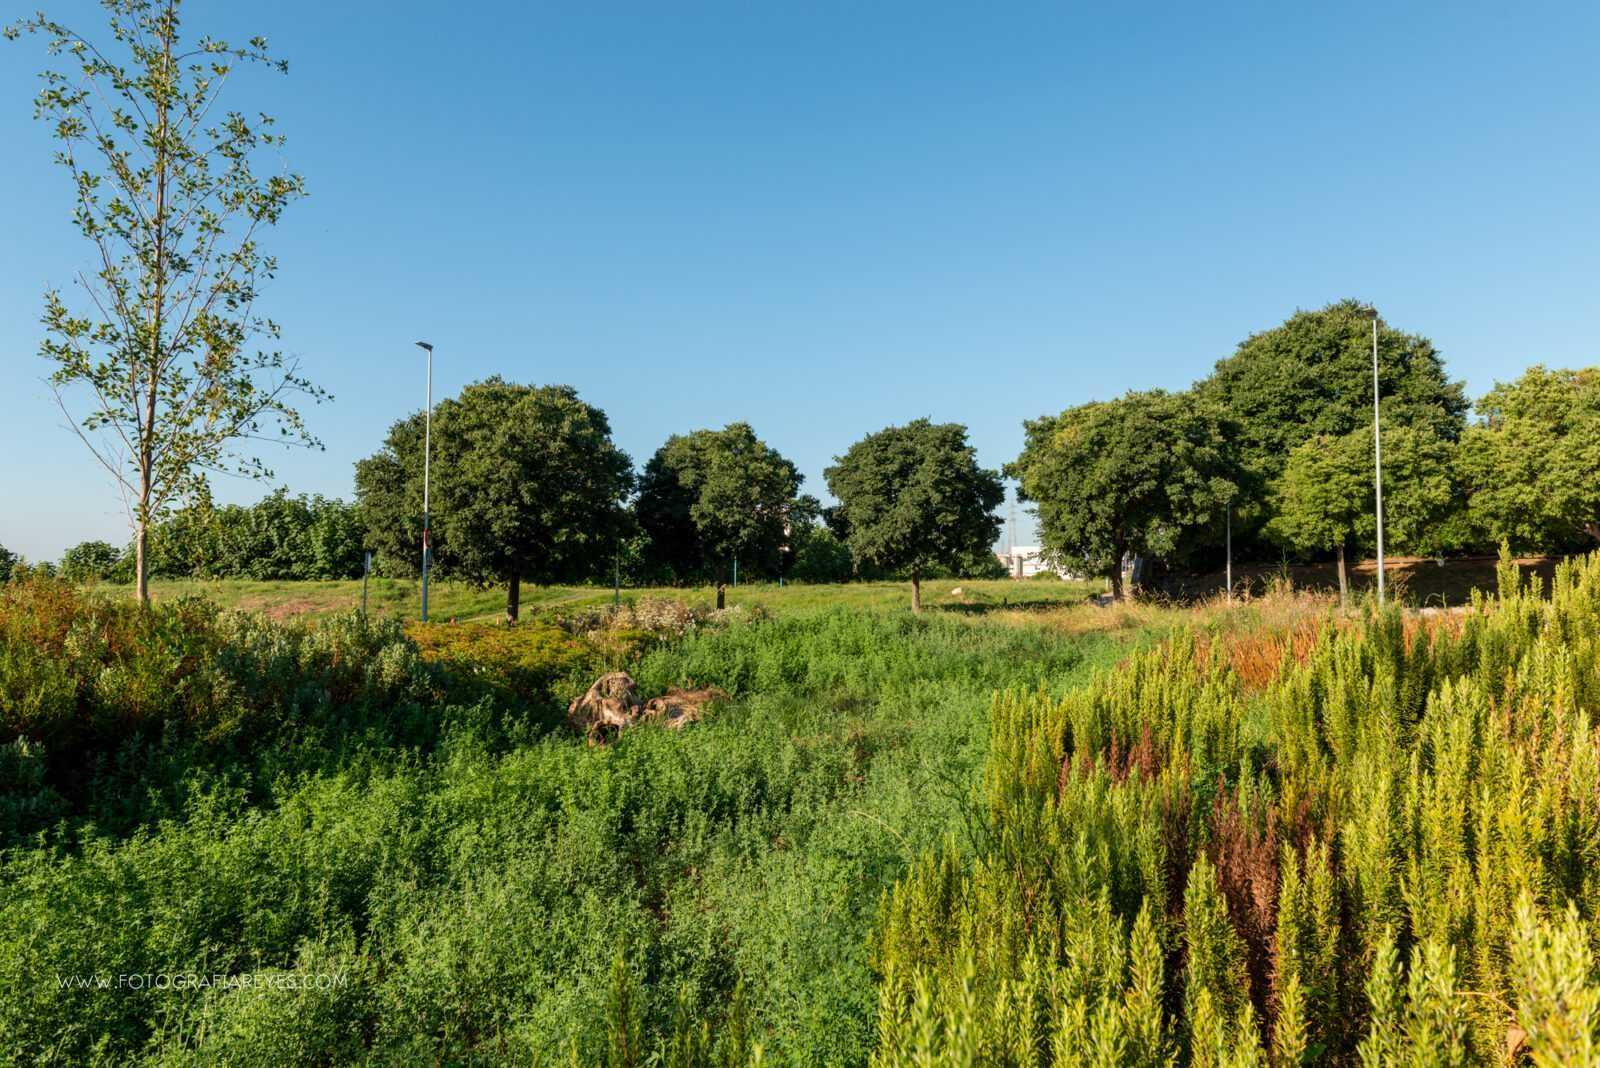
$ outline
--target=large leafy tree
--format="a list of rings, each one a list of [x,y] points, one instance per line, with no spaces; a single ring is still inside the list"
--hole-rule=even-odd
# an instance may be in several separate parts
[[[1569,549],[1600,540],[1600,366],[1579,370],[1548,369],[1536,364],[1515,382],[1498,384],[1475,405],[1479,421],[1462,437],[1461,468],[1469,499],[1469,518],[1474,529],[1489,542],[1507,541],[1515,547],[1547,552]]]
[[[1372,547],[1376,540],[1376,502],[1374,450],[1370,431],[1360,430],[1337,437],[1322,435],[1293,448],[1275,488],[1275,514],[1266,531],[1277,541],[1301,551],[1334,551],[1342,604],[1349,596],[1347,555],[1352,549]],[[1439,547],[1446,520],[1457,502],[1452,445],[1426,430],[1400,426],[1383,432],[1385,542],[1394,551],[1428,551]]]
[[[735,422],[720,430],[705,429],[671,437],[652,457],[642,474],[635,510],[639,525],[648,536],[653,559],[669,568],[679,581],[711,572],[716,578],[718,608],[725,604],[724,586],[730,563],[735,559],[760,568],[777,568],[791,528],[814,517],[817,501],[798,492],[804,478],[792,463],[756,436],[749,423]]]
[[[227,110],[218,102],[232,72],[243,64],[286,70],[258,36],[240,47],[212,37],[182,39],[179,0],[104,0],[110,39],[98,44],[42,14],[6,28],[7,37],[38,33],[63,66],[44,73],[35,113],[50,124],[74,192],[74,223],[94,249],[92,269],[78,275],[83,302],[71,302],[57,290],[45,293],[43,355],[55,365],[50,381],[71,427],[118,485],[134,531],[136,597],[147,604],[150,526],[175,500],[200,489],[209,471],[225,470],[261,478],[271,474],[246,444],[264,440],[315,446],[293,404],[296,396],[323,397],[274,346],[280,330],[254,308],[259,288],[275,272],[275,261],[261,250],[262,233],[304,189],[299,175],[255,173],[257,157],[283,144],[266,114]]]
[[[507,586],[506,620],[517,620],[522,578],[541,583],[583,581],[608,571],[626,524],[623,503],[634,485],[631,460],[612,440],[607,416],[565,386],[531,387],[490,378],[435,406],[431,492],[433,556],[440,573],[480,585],[503,583]],[[382,451],[356,464],[357,493],[371,546],[391,557],[408,558],[420,545],[423,490],[424,414],[418,413],[393,425]]]
[[[1125,554],[1142,555],[1174,561],[1185,555],[1199,538],[1220,528],[1229,502],[1239,494],[1234,462],[1228,450],[1229,425],[1221,411],[1193,393],[1131,392],[1118,400],[1091,403],[1025,423],[1025,448],[1005,472],[1019,482],[1019,498],[1034,503],[1045,557],[1070,568],[1107,576],[1118,599],[1125,597],[1121,567]]]
[[[1238,515],[1247,531],[1265,523],[1271,516],[1271,490],[1294,448],[1315,437],[1339,438],[1372,424],[1372,308],[1348,298],[1314,311],[1298,311],[1279,326],[1248,337],[1195,390],[1237,422],[1236,448],[1242,481]],[[1447,442],[1459,438],[1468,406],[1462,383],[1449,381],[1439,354],[1429,339],[1395,329],[1378,319],[1379,390],[1383,424],[1419,429]]]
[[[956,423],[936,424],[921,418],[903,426],[886,428],[857,442],[824,473],[830,492],[839,500],[836,521],[855,561],[911,575],[913,611],[921,612],[920,579],[936,568],[957,569],[978,554],[988,555],[1002,523],[993,513],[1005,498],[999,473],[979,466],[974,449],[968,444],[966,427]]]

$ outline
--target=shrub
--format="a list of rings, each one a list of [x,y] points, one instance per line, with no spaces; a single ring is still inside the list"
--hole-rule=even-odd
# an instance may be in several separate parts
[[[1560,566],[1547,602],[1505,561],[1498,598],[1477,597],[1469,613],[1426,624],[1372,608],[1358,626],[1324,625],[1308,646],[1300,632],[1252,647],[1278,649],[1277,668],[1264,678],[1235,671],[1239,643],[1181,636],[1064,699],[1015,693],[996,700],[986,781],[989,834],[970,862],[940,852],[925,859],[885,899],[879,934],[881,1063],[916,1059],[927,1035],[957,1036],[987,1064],[1033,1064],[1101,1049],[1106,1063],[1166,1063],[1170,1035],[1190,1063],[1474,1063],[1525,1055],[1542,1064],[1590,1060],[1600,1038],[1600,983],[1589,950],[1600,938],[1600,811],[1593,792],[1600,766],[1600,556]],[[1134,933],[1154,915],[1162,950],[1185,964],[1132,1012]],[[1018,1046],[1014,1018],[997,1009],[1021,996],[1044,1028]],[[1073,978],[1091,960],[1096,984]]]

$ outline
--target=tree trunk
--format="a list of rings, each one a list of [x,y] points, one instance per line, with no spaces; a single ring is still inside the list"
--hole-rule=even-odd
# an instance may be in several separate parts
[[[1337,570],[1340,594],[1340,603],[1342,608],[1347,606],[1348,598],[1348,582],[1345,545],[1342,539],[1337,546]]]
[[[917,570],[913,569],[911,577],[912,585],[912,602],[913,612],[919,614],[922,610],[922,604],[920,586],[920,576]]]
[[[142,606],[148,606],[149,600],[148,575],[149,571],[148,548],[148,523],[141,519],[136,523],[135,552],[135,592],[138,603]]]
[[[1112,596],[1115,603],[1124,601],[1126,594],[1124,587],[1122,566],[1120,558],[1110,572],[1110,579]]]
[[[505,619],[507,624],[515,624],[518,620],[520,605],[520,576],[514,572],[508,583]]]

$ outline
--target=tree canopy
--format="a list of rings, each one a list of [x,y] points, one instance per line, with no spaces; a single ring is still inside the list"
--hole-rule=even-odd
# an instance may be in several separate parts
[[[956,423],[935,424],[921,418],[903,426],[886,428],[857,442],[824,473],[830,491],[840,502],[834,518],[854,559],[889,570],[909,572],[913,587],[913,610],[920,611],[920,580],[935,567],[956,569],[978,552],[988,556],[1002,523],[993,513],[1005,498],[999,473],[978,466],[975,450],[968,444],[966,427]]]
[[[817,501],[798,492],[804,479],[793,463],[758,438],[749,424],[737,421],[720,430],[704,429],[670,437],[652,457],[641,476],[635,512],[639,524],[650,540],[650,555],[680,582],[713,572],[720,586],[735,557],[747,568],[777,570],[792,525],[816,515]]]
[[[1375,546],[1377,525],[1373,442],[1369,429],[1339,436],[1322,435],[1308,440],[1291,450],[1283,473],[1275,483],[1275,515],[1266,529],[1270,537],[1300,551],[1334,550],[1342,601],[1348,596],[1347,551]],[[1385,541],[1391,551],[1426,551],[1437,547],[1444,522],[1455,500],[1451,445],[1423,429],[1388,428],[1383,432]]]
[[[1090,403],[1025,423],[1025,448],[1005,472],[1020,483],[1019,498],[1035,503],[1044,556],[1065,566],[1107,576],[1118,599],[1125,595],[1120,566],[1125,553],[1179,560],[1199,536],[1219,529],[1227,503],[1239,493],[1234,462],[1228,451],[1229,424],[1218,407],[1190,393],[1132,392],[1114,401]]]
[[[1246,498],[1241,501],[1243,515],[1264,523],[1271,515],[1266,501],[1273,481],[1282,473],[1292,450],[1314,437],[1338,438],[1372,424],[1372,308],[1349,298],[1315,311],[1298,311],[1279,326],[1247,337],[1234,354],[1218,362],[1212,374],[1195,386],[1198,393],[1237,422],[1236,450]],[[1468,406],[1462,383],[1449,380],[1438,352],[1428,338],[1395,330],[1380,319],[1378,333],[1379,375],[1382,421],[1386,426],[1402,426],[1426,432],[1447,442],[1459,438]]]
[[[1460,464],[1468,498],[1469,521],[1478,534],[1492,542],[1504,540],[1516,548],[1547,552],[1574,549],[1600,540],[1600,366],[1579,370],[1548,369],[1537,364],[1514,382],[1498,384],[1477,403],[1478,422],[1462,437]]]
[[[460,397],[439,402],[434,413],[431,499],[433,556],[440,574],[482,585],[504,582],[507,587],[507,619],[517,619],[522,578],[541,583],[581,581],[607,572],[627,523],[623,505],[633,486],[632,461],[613,443],[606,414],[582,401],[570,386],[519,386],[496,377],[465,387]],[[372,548],[401,559],[420,552],[423,487],[424,415],[419,412],[393,425],[381,452],[356,464],[357,492]]]

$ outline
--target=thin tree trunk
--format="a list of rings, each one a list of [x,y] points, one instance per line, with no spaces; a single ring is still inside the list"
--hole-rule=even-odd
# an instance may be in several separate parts
[[[919,614],[922,610],[922,604],[920,586],[920,573],[914,568],[911,575],[912,587],[912,602],[913,612]]]
[[[520,576],[514,572],[508,581],[506,611],[506,624],[515,624],[518,620],[520,605]]]
[[[143,425],[139,428],[140,498],[136,520],[136,598],[141,607],[149,606],[148,571],[148,539],[154,478],[157,398],[160,385],[161,353],[166,276],[167,205],[169,148],[167,142],[170,109],[169,96],[163,90],[158,103],[158,123],[155,141],[155,207],[148,226],[153,232],[155,259],[151,280],[150,350],[144,405]],[[172,60],[173,7],[169,1],[167,12],[169,18],[162,23],[163,76],[170,75]]]
[[[1339,585],[1341,607],[1346,607],[1348,600],[1348,582],[1345,545],[1342,539],[1337,546],[1337,570]]]
[[[139,604],[144,606],[149,604],[148,575],[149,571],[148,548],[148,523],[141,519],[136,523],[135,552],[135,574],[136,598]]]
[[[1123,581],[1123,573],[1120,558],[1110,572],[1110,579],[1113,601],[1122,602],[1125,598],[1125,591]]]

